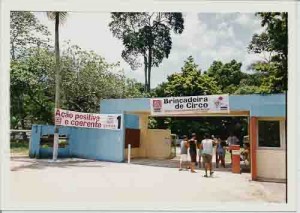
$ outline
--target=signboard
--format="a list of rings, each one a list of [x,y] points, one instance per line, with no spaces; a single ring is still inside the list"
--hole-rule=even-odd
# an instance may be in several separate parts
[[[229,95],[208,95],[206,96],[195,96],[177,97],[155,98],[150,99],[151,111],[151,115],[163,115],[170,114],[189,113],[193,112],[214,113],[229,113]]]
[[[115,130],[120,130],[121,128],[121,121],[122,115],[120,114],[100,114],[84,113],[59,109],[55,109],[55,125],[66,126],[76,127],[87,128],[108,129]]]
[[[232,150],[232,155],[240,155],[240,150]]]

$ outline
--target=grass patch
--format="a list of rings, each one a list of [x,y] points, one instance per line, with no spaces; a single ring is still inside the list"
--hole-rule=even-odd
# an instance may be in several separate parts
[[[29,152],[29,143],[28,141],[18,140],[14,140],[16,141],[11,141],[10,144],[10,152],[16,154],[14,153],[21,154],[28,154]]]

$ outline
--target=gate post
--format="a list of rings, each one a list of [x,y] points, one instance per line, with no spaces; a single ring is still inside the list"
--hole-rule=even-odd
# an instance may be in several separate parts
[[[251,176],[252,180],[256,180],[257,178],[257,158],[256,160],[257,142],[258,134],[257,127],[257,118],[255,117],[251,117],[250,120],[250,138],[251,144],[250,142],[251,158]]]

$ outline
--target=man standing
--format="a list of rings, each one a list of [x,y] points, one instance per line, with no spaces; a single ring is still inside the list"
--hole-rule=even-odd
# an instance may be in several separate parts
[[[227,142],[229,146],[232,145],[239,145],[239,140],[231,131],[230,134],[228,138],[227,137]]]
[[[180,160],[179,171],[181,171],[184,169],[182,168],[183,162],[184,164],[186,167],[186,169],[188,165],[187,164],[188,144],[188,137],[185,135],[184,135],[180,145]]]
[[[194,170],[196,162],[197,149],[197,145],[196,134],[194,133],[192,133],[192,137],[189,141],[189,151],[191,159],[191,166],[190,166],[192,174],[193,173],[195,173],[195,170]]]
[[[201,165],[203,162],[203,168],[204,166],[203,160],[201,160],[202,156],[202,154],[201,141],[197,143],[198,153],[199,161],[198,159],[199,167],[200,169],[202,165]]]
[[[227,142],[228,146],[233,145],[239,145],[239,140],[231,131],[230,134],[228,138],[227,137]],[[231,164],[232,162],[232,150],[230,150],[231,158]]]
[[[204,136],[204,138],[201,143],[202,153],[203,160],[205,167],[205,173],[204,177],[208,177],[207,172],[208,169],[210,171],[210,175],[211,177],[214,172],[212,170],[212,162],[213,148],[214,144],[213,140],[209,138],[209,134],[206,133]]]

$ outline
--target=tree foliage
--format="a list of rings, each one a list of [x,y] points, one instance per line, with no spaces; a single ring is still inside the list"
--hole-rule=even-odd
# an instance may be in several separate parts
[[[245,78],[246,78],[246,74],[241,71],[241,69],[242,63],[238,63],[236,60],[232,60],[231,62],[223,64],[221,61],[214,61],[207,71],[208,76],[209,76],[215,79],[217,83],[220,87],[222,92],[228,94],[226,93],[231,94],[235,92],[240,84],[241,80]]]
[[[262,91],[266,93],[279,93],[287,91],[287,83],[288,69],[287,65],[288,53],[288,14],[284,12],[285,13],[275,12],[261,12],[259,13],[255,14],[261,18],[261,23],[262,27],[265,27],[265,31],[260,34],[254,34],[250,43],[248,47],[249,52],[264,55],[263,60],[257,62],[253,64],[250,68],[254,70],[263,74],[262,85]]]
[[[145,79],[145,91],[150,93],[151,81],[151,71],[152,67],[158,67],[164,58],[168,58],[172,47],[171,30],[177,34],[182,34],[184,27],[184,20],[181,13],[164,13],[160,12],[146,13],[147,12],[139,13],[129,13],[116,12],[112,13],[112,20],[109,25],[110,29],[115,37],[123,41],[124,49],[121,54],[123,59],[134,69],[144,65]],[[143,63],[140,60],[142,57]]]
[[[156,91],[158,96],[163,96],[167,97],[174,96],[184,96],[205,95],[218,94],[221,92],[220,88],[217,83],[213,78],[206,74],[202,74],[200,69],[198,69],[198,65],[194,61],[193,57],[191,56],[186,60],[184,65],[179,73],[175,73],[167,77],[167,81],[159,86]]]
[[[139,89],[138,84],[135,80],[126,78],[118,63],[112,64],[107,63],[104,58],[91,51],[86,51],[75,45],[70,45],[66,50],[62,52],[61,61],[61,102],[61,107],[70,110],[95,113],[99,112],[99,104],[101,99],[135,97],[143,96]],[[11,63],[11,114],[14,118],[16,128],[20,125],[19,121],[25,121],[24,129],[34,123],[52,124],[53,120],[55,88],[55,53],[46,49],[38,49],[34,48],[29,50],[26,56]],[[22,96],[22,102],[19,101]]]
[[[10,51],[12,60],[22,57],[23,52],[28,48],[33,47],[48,47],[49,41],[49,37],[50,33],[44,25],[40,24],[36,17],[35,17],[33,13],[25,11],[12,11],[10,14]]]
[[[55,87],[56,57],[54,49],[47,41],[50,40],[48,33],[41,36],[31,24],[38,23],[36,19],[32,13],[14,12],[11,25],[15,27],[11,32],[11,38],[15,38],[17,34],[22,43],[13,43],[19,45],[14,45],[18,53],[11,63],[11,128],[31,128],[31,124],[53,124],[53,120],[55,93]],[[84,112],[99,112],[99,104],[101,99],[111,98],[142,97],[141,84],[132,79],[126,78],[118,63],[107,63],[104,58],[91,51],[86,51],[78,46],[67,43],[60,56],[61,84],[60,97],[61,95],[61,107],[66,109]],[[25,33],[21,34],[15,33],[24,26]],[[39,29],[43,29],[43,32],[48,32],[47,28],[41,25]],[[34,45],[45,42],[45,45]],[[25,21],[30,17],[32,21]],[[34,38],[35,44],[31,38]],[[22,22],[24,17],[25,23]]]

